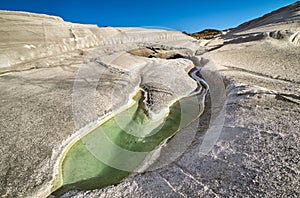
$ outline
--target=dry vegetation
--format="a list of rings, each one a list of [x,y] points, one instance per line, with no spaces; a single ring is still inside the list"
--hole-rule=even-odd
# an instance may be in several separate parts
[[[213,29],[205,29],[207,30],[203,30],[203,31],[190,34],[185,32],[184,33],[194,38],[199,39],[211,39],[220,34],[221,32],[221,31]]]

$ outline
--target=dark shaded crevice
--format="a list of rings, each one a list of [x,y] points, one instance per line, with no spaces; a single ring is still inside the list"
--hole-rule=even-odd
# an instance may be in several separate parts
[[[289,102],[295,104],[300,105],[300,104],[283,96],[281,95],[283,94],[276,94],[275,97],[276,100],[284,101],[285,102]]]
[[[300,105],[300,95],[296,95],[296,94],[282,92],[276,91],[270,89],[266,90],[261,90],[253,91],[249,90],[250,87],[247,88],[246,86],[237,86],[233,84],[232,83],[229,79],[226,79],[225,83],[226,82],[227,83],[226,87],[229,87],[228,94],[231,97],[244,96],[248,96],[252,97],[256,96],[260,98],[262,98],[259,96],[265,95],[274,96],[276,100],[279,100],[292,103],[295,104]],[[233,104],[237,104],[234,102],[229,102],[231,103],[227,103],[227,105]],[[264,87],[262,87],[265,89],[268,89]],[[222,70],[225,71],[227,70]],[[277,80],[279,79],[274,79]],[[239,92],[242,91],[244,92]]]
[[[112,66],[107,64],[103,62],[98,59],[96,59],[93,61],[100,65],[108,69],[111,73],[124,74],[128,76],[129,74],[129,72],[123,70]]]
[[[269,92],[265,91],[261,92],[255,92],[247,91],[242,93],[238,93],[236,92],[232,93],[232,96],[248,96],[253,97],[257,95],[274,95],[276,100],[280,100],[285,102],[289,102],[294,104],[298,104],[299,106],[299,103],[294,101],[290,99],[288,99],[288,97],[296,100],[300,100],[300,96],[294,94],[278,93],[275,92],[270,90]]]
[[[223,43],[222,45],[210,46],[211,47],[207,49],[207,52],[210,52],[221,48],[225,45]]]
[[[300,95],[291,94],[281,93],[280,93],[280,95],[293,98],[294,99],[300,100]]]
[[[160,173],[158,173],[159,175],[163,180],[169,187],[173,192],[177,194],[181,197],[186,197],[186,195],[185,195],[174,188],[172,184]]]
[[[165,59],[173,59],[184,58],[186,57],[180,54],[174,54],[174,55],[167,58]]]
[[[204,103],[204,109],[201,115],[199,116],[198,121],[198,125],[197,132],[195,136],[195,138],[192,142],[189,148],[187,149],[192,149],[193,147],[194,146],[199,144],[199,140],[205,135],[209,127],[209,123],[211,122],[212,114],[212,108],[211,97],[208,89],[208,92],[205,98]]]
[[[255,75],[262,77],[269,78],[269,79],[282,81],[292,83],[300,84],[300,82],[295,80],[288,79],[282,78],[276,78],[272,76],[267,74],[263,74],[258,72],[247,70],[242,68],[234,67],[235,66],[221,65],[223,66],[230,69],[238,71],[247,73]],[[222,71],[229,71],[227,70],[219,70]]]
[[[1,188],[0,186],[0,194],[3,195],[7,193],[7,189],[3,188],[2,189],[2,187],[6,186],[7,186],[8,182],[8,178],[11,174],[12,169],[10,163],[9,166],[4,176],[1,178],[0,182],[1,186],[2,186]]]
[[[187,49],[183,49],[159,47],[146,47],[142,48],[134,49],[127,52],[131,54],[131,55],[149,58],[157,58],[169,60],[167,59],[173,59],[186,58],[192,55],[192,53],[191,51]]]
[[[138,102],[138,109],[142,109],[140,110],[143,111],[144,114],[148,117],[150,117],[149,113],[147,106],[151,106],[153,103],[154,102],[150,99],[150,95],[149,92],[144,89],[142,89],[141,92],[141,97]],[[138,117],[139,113],[139,110],[135,111],[134,116],[133,114],[133,119]]]

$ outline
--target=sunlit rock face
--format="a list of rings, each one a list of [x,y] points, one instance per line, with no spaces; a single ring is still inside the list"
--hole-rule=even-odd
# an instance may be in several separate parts
[[[300,2],[288,6],[265,16],[243,24],[212,39],[198,41],[179,32],[153,29],[100,27],[65,22],[59,17],[28,13],[1,11],[0,52],[0,97],[1,101],[0,128],[0,194],[4,197],[38,196],[43,197],[51,192],[51,188],[55,163],[63,145],[69,137],[96,120],[115,111],[127,103],[130,95],[138,88],[148,89],[152,94],[152,105],[148,108],[156,114],[175,99],[186,95],[194,90],[198,84],[187,74],[196,65],[205,67],[201,73],[210,89],[206,102],[206,109],[202,117],[169,141],[162,150],[158,162],[163,161],[175,153],[181,153],[164,167],[130,177],[117,185],[91,191],[70,191],[65,197],[183,197],[276,196],[297,197],[299,193],[299,106],[300,102],[299,39],[300,22],[299,16]],[[221,130],[207,155],[200,155],[199,150],[211,133],[215,134],[219,126]],[[187,147],[182,146],[189,140],[185,135],[193,131],[196,133]],[[223,116],[225,120],[221,126],[219,121]]]
[[[291,5],[277,10],[258,18],[247,22],[240,25],[236,28],[235,27],[234,31],[255,31],[256,29],[263,28],[266,30],[270,29],[279,30],[284,28],[285,27],[289,29],[294,28],[298,28],[299,24],[300,17],[299,2],[297,2]]]
[[[65,56],[73,56],[80,55],[84,49],[100,46],[142,42],[175,41],[181,40],[192,41],[192,39],[178,32],[174,32],[159,30],[148,29],[116,28],[109,27],[103,28],[99,28],[94,25],[84,25],[65,22],[59,17],[28,13],[4,11],[0,11],[1,19],[1,54],[0,58],[1,62],[0,68],[0,72],[15,70],[23,70],[36,67],[47,67],[53,64],[62,64],[56,59],[65,59]],[[37,59],[47,59],[35,64],[25,64],[28,62]]]
[[[8,196],[19,196],[38,191],[34,186],[43,186],[47,190],[51,189],[51,182],[53,171],[61,145],[75,132],[98,120],[102,116],[109,115],[128,103],[130,96],[139,89],[146,89],[151,96],[147,109],[157,115],[175,100],[187,95],[196,89],[197,83],[187,74],[194,66],[193,62],[187,59],[192,56],[200,47],[199,42],[179,32],[152,29],[132,28],[98,28],[97,26],[76,24],[65,22],[59,17],[28,13],[1,11],[1,51],[0,55],[1,91],[1,154],[4,164],[1,163],[1,183],[1,194]],[[181,56],[167,61],[167,57],[151,58],[140,56],[130,53],[132,49],[155,48],[165,55],[169,51],[180,52]],[[28,181],[23,185],[18,185],[18,181]]]

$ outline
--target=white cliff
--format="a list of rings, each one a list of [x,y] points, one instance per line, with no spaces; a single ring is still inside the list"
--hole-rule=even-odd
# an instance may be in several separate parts
[[[195,66],[202,66],[200,74],[209,86],[209,95],[206,99],[204,115],[174,136],[162,149],[159,157],[149,171],[131,176],[117,185],[90,191],[70,191],[65,197],[218,197],[254,196],[277,197],[299,197],[299,153],[300,79],[299,60],[300,2],[291,5],[249,22],[243,24],[225,34],[207,41],[198,41],[181,33],[172,31],[137,28],[117,28],[75,24],[64,22],[61,18],[37,14],[1,11],[0,43],[0,146],[0,193],[3,197],[42,196],[44,192],[50,189],[54,165],[62,144],[70,137],[88,125],[118,109],[128,102],[128,98],[139,86],[152,93],[150,109],[154,112],[158,112],[172,101],[193,91],[198,85],[187,73]]]

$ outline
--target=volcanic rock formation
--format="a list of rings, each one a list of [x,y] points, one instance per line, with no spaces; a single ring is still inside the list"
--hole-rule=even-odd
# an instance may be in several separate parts
[[[205,101],[205,110],[203,115],[178,133],[163,146],[159,157],[142,173],[134,174],[117,185],[88,191],[71,191],[64,196],[69,197],[187,197],[271,196],[299,197],[300,129],[300,47],[300,1],[234,28],[227,33],[208,40],[196,40],[182,33],[155,29],[98,27],[91,25],[83,25],[64,22],[61,18],[37,14],[5,11],[0,12],[1,19],[0,34],[0,88],[1,92],[0,137],[0,194],[4,197],[44,197],[51,192],[57,160],[68,140],[98,120],[116,111],[128,103],[130,95],[139,87],[149,92],[148,110],[156,114],[168,106],[171,102],[192,92],[198,85],[188,74],[196,66],[201,66],[200,75],[209,86],[209,93]]]

